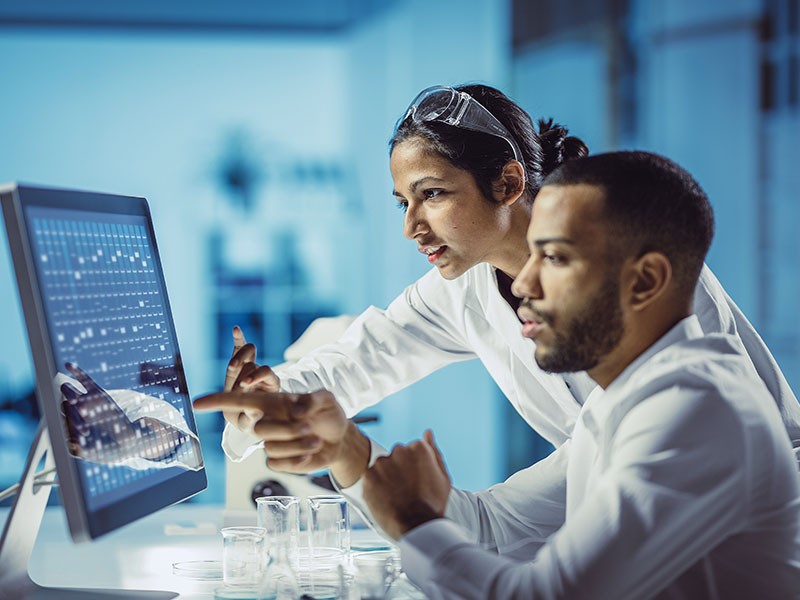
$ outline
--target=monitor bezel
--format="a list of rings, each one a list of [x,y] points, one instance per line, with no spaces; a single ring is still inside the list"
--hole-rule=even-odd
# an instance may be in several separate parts
[[[0,186],[0,198],[25,321],[34,365],[36,390],[40,411],[47,427],[58,476],[60,494],[73,540],[77,542],[90,540],[193,496],[208,487],[205,468],[195,471],[188,470],[131,496],[117,500],[94,510],[90,510],[77,467],[77,459],[70,454],[64,432],[63,419],[52,382],[58,371],[55,364],[42,297],[28,233],[25,207],[35,206],[145,217],[151,240],[154,261],[157,266],[167,322],[175,338],[175,352],[180,352],[148,201],[141,197],[19,184]],[[186,414],[190,427],[196,432],[196,423],[190,406]],[[179,365],[181,384],[186,385],[185,375]]]

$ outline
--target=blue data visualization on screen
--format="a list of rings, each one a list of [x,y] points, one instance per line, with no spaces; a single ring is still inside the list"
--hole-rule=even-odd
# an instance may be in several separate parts
[[[155,411],[166,402],[191,424],[191,404],[181,370],[175,334],[171,329],[163,281],[146,217],[142,216],[99,213],[29,205],[26,210],[30,241],[32,247],[57,370],[68,377],[73,377],[65,368],[66,363],[76,364],[100,386],[114,395],[113,390],[134,392],[150,399],[144,411]],[[157,468],[134,468],[120,464],[102,464],[85,460],[77,460],[89,506],[93,511],[182,473],[181,467]],[[187,454],[195,451],[190,444],[179,448],[177,452]],[[184,462],[192,462],[193,456],[183,456]]]

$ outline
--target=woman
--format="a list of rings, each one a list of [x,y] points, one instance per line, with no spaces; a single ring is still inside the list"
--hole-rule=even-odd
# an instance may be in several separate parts
[[[557,447],[569,438],[581,405],[595,384],[585,374],[559,375],[544,373],[535,363],[533,341],[523,338],[516,312],[518,302],[509,289],[529,255],[525,238],[533,202],[544,176],[566,160],[588,154],[585,144],[551,121],[540,121],[537,133],[528,114],[501,92],[485,85],[466,85],[454,89],[437,87],[422,91],[399,121],[389,146],[395,197],[405,213],[404,233],[435,268],[409,287],[384,311],[370,306],[337,342],[318,349],[294,364],[274,371],[253,364],[256,349],[234,330],[235,348],[226,379],[226,389],[249,388],[301,392],[325,388],[333,392],[349,417],[449,363],[479,358],[515,409],[542,436]],[[721,331],[738,333],[782,413],[795,448],[800,447],[800,406],[766,346],[706,266],[695,293],[694,308],[706,333]],[[248,455],[258,440],[249,434],[260,413],[225,412],[228,422],[222,445],[232,459]]]

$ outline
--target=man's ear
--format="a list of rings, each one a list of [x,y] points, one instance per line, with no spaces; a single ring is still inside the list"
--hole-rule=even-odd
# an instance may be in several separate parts
[[[509,206],[515,203],[523,194],[525,187],[525,172],[522,164],[515,160],[511,160],[507,162],[499,176],[493,181],[493,194],[496,201]]]
[[[669,260],[663,253],[652,251],[644,254],[637,259],[631,260],[626,269],[626,288],[628,292],[628,300],[630,308],[635,311],[641,311],[648,307],[655,301],[666,294],[671,285],[673,278],[672,266]]]

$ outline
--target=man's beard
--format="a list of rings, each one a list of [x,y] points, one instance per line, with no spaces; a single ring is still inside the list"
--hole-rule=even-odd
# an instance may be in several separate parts
[[[537,345],[535,356],[537,364],[543,371],[555,373],[585,371],[596,366],[600,359],[615,348],[622,337],[624,329],[621,309],[619,303],[619,286],[616,278],[609,278],[595,296],[588,301],[584,310],[571,318],[567,325],[565,332],[556,332],[554,328],[555,340],[545,348]],[[547,313],[535,311],[539,318],[552,328],[552,316]]]

